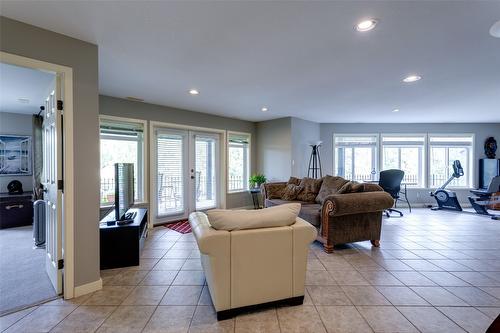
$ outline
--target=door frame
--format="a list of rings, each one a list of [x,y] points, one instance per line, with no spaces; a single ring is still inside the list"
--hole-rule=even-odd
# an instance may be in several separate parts
[[[226,134],[226,130],[186,125],[156,121],[149,121],[149,134],[150,138],[149,147],[150,151],[149,158],[149,173],[150,175],[149,180],[150,184],[149,189],[149,200],[151,211],[150,223],[149,227],[152,228],[156,223],[159,224],[167,221],[164,219],[157,219],[156,216],[157,215],[156,190],[157,177],[156,173],[155,128],[164,128],[200,132],[204,132],[218,134],[220,135],[220,168],[218,176],[220,177],[220,187],[218,195],[220,196],[220,205],[222,209],[226,208],[226,191],[224,190],[226,187],[226,151],[227,145]]]
[[[64,262],[63,285],[63,295],[65,299],[70,299],[75,296],[74,273],[74,163],[73,144],[74,140],[73,131],[73,69],[69,67],[34,59],[0,51],[0,62],[8,64],[37,70],[53,72],[62,76],[63,93],[61,97],[64,102],[63,133],[64,146],[63,149],[63,154],[64,196],[62,209],[62,219],[61,224],[63,228],[62,240]]]

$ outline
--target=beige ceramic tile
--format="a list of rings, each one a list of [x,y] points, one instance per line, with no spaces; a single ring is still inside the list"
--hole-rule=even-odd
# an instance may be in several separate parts
[[[137,333],[141,332],[155,310],[155,306],[119,306],[104,322],[97,331],[99,333]]]
[[[276,308],[269,309],[253,312],[248,313],[237,316],[235,322],[235,332],[238,333],[261,332],[275,333],[280,333],[280,329],[277,314]]]
[[[147,275],[141,282],[140,285],[149,285],[164,286],[168,286],[172,283],[176,276],[178,272],[179,271],[151,270]]]
[[[445,314],[449,318],[465,330],[470,333],[484,333],[488,328],[492,322],[491,318],[490,318],[481,312],[473,308],[469,307],[439,307],[438,310]]]
[[[143,331],[145,333],[170,333],[187,332],[196,308],[196,306],[158,306]]]
[[[314,306],[292,306],[290,307],[280,307],[277,309],[278,313],[278,318],[280,326],[282,332],[297,333],[326,333],[326,330]]]
[[[116,308],[115,306],[92,306],[82,305],[75,310],[55,327],[51,332],[58,333],[77,332],[81,333],[88,332],[94,332]]]
[[[215,309],[211,306],[198,306],[193,317],[189,330],[189,333],[212,333],[210,332],[219,333],[230,333],[234,332],[235,321],[234,318],[229,319],[220,321],[217,320]]]
[[[161,305],[197,305],[202,291],[203,286],[170,286],[164,297],[161,301]]]
[[[358,310],[375,332],[397,332],[401,333],[406,332],[414,332],[418,333],[418,331],[396,308],[391,306],[359,306]]]
[[[11,333],[16,332],[48,332],[61,321],[73,311],[73,307],[63,306],[40,306],[17,322],[8,328],[6,332]]]
[[[368,333],[373,332],[370,327],[354,306],[317,306],[317,310],[326,328],[328,333]]]
[[[83,303],[86,305],[117,305],[121,304],[126,297],[131,293],[134,288],[133,286],[105,286],[100,290],[94,293]]]
[[[427,306],[431,305],[408,287],[394,286],[378,286],[377,289],[391,304],[396,305],[408,306],[412,305],[416,306],[418,305]]]
[[[307,291],[315,305],[351,305],[351,302],[342,289],[338,286],[307,286]]]
[[[168,288],[167,286],[137,286],[122,303],[124,305],[158,305],[162,299],[166,292]]]
[[[466,332],[436,309],[432,307],[398,307],[398,310],[419,330],[423,333],[453,333]]]
[[[346,294],[354,305],[390,305],[389,301],[380,293],[374,287],[370,286],[340,286]]]

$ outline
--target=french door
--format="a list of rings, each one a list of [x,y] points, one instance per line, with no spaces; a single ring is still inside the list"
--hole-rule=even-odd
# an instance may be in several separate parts
[[[219,207],[221,186],[220,177],[220,146],[221,142],[220,135],[216,133],[194,131],[163,128],[156,128],[154,137],[155,173],[156,180],[154,184],[156,220],[161,222],[178,220],[185,218],[193,211],[202,211]]]

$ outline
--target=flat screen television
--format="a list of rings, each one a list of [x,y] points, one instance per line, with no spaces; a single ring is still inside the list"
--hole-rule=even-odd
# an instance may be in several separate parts
[[[125,214],[129,208],[131,208],[134,203],[134,163],[115,163],[115,215],[117,221],[124,219]]]

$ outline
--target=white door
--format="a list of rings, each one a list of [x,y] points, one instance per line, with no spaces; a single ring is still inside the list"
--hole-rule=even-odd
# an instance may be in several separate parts
[[[62,143],[62,105],[58,105],[61,98],[61,79],[58,74],[55,88],[46,99],[43,126],[43,176],[42,183],[45,191],[44,198],[46,205],[46,271],[55,289],[58,294],[62,293]]]
[[[218,207],[221,187],[219,178],[220,170],[219,166],[220,156],[220,138],[219,134],[172,129],[156,128],[154,141],[155,169],[155,196],[156,220],[160,222],[180,220],[186,218],[193,211],[205,210]]]

